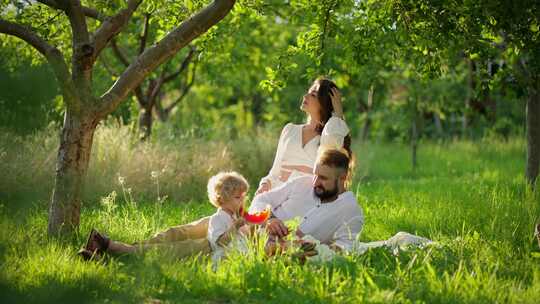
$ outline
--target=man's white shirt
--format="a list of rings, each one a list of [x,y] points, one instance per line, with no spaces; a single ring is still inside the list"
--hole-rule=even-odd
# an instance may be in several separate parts
[[[320,200],[314,193],[312,182],[313,176],[301,176],[287,182],[279,187],[256,196],[253,201],[249,209],[250,213],[263,211],[269,204],[274,216],[283,221],[298,217],[302,219],[298,230],[307,235],[310,235],[322,243],[330,244],[334,244],[345,250],[350,250],[356,237],[360,234],[363,226],[364,219],[362,210],[352,192],[348,191],[341,194],[332,202],[322,204]]]

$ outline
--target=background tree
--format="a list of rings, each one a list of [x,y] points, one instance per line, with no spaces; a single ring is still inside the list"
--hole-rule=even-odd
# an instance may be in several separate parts
[[[501,2],[488,0],[467,2],[414,1],[401,0],[391,1],[397,26],[405,27],[409,33],[409,37],[413,43],[419,44],[423,41],[429,42],[429,47],[434,53],[463,51],[470,60],[480,57],[484,62],[497,57],[505,62],[505,68],[499,72],[510,74],[524,91],[526,100],[526,117],[527,157],[525,174],[528,181],[533,186],[536,182],[540,166],[540,99],[539,95],[540,85],[539,77],[540,65],[540,36],[539,27],[540,21],[538,1]]]
[[[111,113],[146,76],[194,39],[205,32],[213,25],[225,17],[235,4],[235,0],[216,0],[179,25],[174,27],[154,45],[143,52],[132,62],[106,92],[95,91],[92,79],[93,69],[100,53],[123,28],[140,5],[141,1],[130,0],[125,7],[109,17],[105,17],[99,6],[93,7],[83,6],[80,1],[60,1],[48,0],[35,4],[24,2],[2,2],[0,9],[3,13],[0,22],[0,32],[21,39],[43,55],[51,66],[60,86],[66,109],[57,163],[56,178],[49,214],[49,234],[55,234],[71,231],[78,226],[80,217],[80,197],[89,160],[93,136],[98,123]],[[49,24],[47,19],[57,15],[66,15],[69,25],[62,29],[71,32],[71,42],[64,41],[64,46],[69,45],[69,53],[54,45],[54,39],[48,39],[46,34],[54,33],[54,25]],[[114,1],[108,7],[107,13],[118,9]],[[50,13],[44,15],[40,13],[45,10]]]
[[[171,111],[178,105],[191,89],[195,79],[196,64],[198,53],[195,46],[191,45],[185,52],[181,51],[162,66],[152,73],[139,85],[135,88],[133,94],[139,109],[138,118],[138,126],[141,140],[145,140],[150,137],[155,116],[162,121],[166,121]],[[120,76],[118,72],[128,67],[133,58],[139,56],[146,50],[147,46],[156,43],[160,33],[164,31],[165,25],[162,21],[167,17],[155,12],[144,12],[134,16],[124,30],[125,34],[112,40],[109,47],[101,54],[99,60],[107,73],[114,78]],[[169,86],[178,87],[181,91],[178,97],[170,104],[164,106],[162,100],[166,91],[170,90]]]

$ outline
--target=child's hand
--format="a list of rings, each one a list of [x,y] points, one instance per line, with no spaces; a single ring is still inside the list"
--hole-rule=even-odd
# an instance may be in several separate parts
[[[243,226],[247,224],[246,220],[243,218],[241,217],[237,219],[234,222],[234,226],[237,230],[238,229]]]
[[[251,230],[249,225],[244,225],[242,226],[238,229],[241,234],[244,235],[249,236],[251,234]]]

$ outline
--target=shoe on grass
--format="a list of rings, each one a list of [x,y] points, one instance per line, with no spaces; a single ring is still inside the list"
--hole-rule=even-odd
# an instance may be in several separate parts
[[[92,229],[88,236],[86,244],[77,254],[81,256],[84,260],[88,260],[100,258],[105,253],[108,248],[110,241],[108,237],[99,233],[96,229],[92,228]]]

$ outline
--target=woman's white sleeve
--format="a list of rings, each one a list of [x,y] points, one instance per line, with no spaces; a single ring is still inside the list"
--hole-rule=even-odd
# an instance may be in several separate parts
[[[346,123],[343,119],[333,116],[327,121],[324,127],[321,134],[320,145],[318,149],[318,155],[323,149],[330,148],[342,148],[343,146],[345,136],[349,133],[349,129]]]
[[[282,130],[278,144],[273,164],[268,175],[262,178],[259,185],[269,180],[271,184],[271,188],[273,188],[280,183],[279,177],[281,170],[281,165],[284,153],[285,153],[286,146],[284,142],[289,132],[290,126],[291,128],[292,123],[288,123]]]

